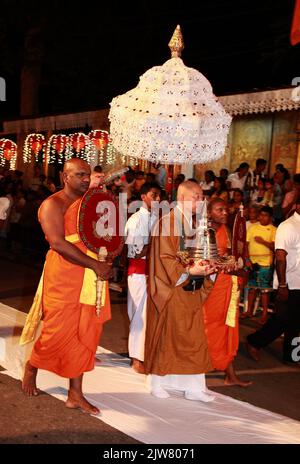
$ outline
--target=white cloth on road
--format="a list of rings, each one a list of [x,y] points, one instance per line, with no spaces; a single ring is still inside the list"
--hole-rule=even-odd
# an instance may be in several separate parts
[[[216,400],[210,403],[185,400],[181,391],[172,390],[170,399],[162,400],[154,397],[147,391],[144,375],[135,373],[130,367],[130,360],[98,346],[97,355],[101,360],[94,370],[84,375],[83,388],[86,398],[101,409],[102,413],[99,419],[107,424],[140,441],[149,444],[300,444],[300,422],[289,418],[215,392]],[[28,346],[20,346],[18,342],[20,331],[25,322],[26,314],[0,303],[0,343],[6,348],[1,353],[1,365],[8,370],[1,373],[20,379],[23,371],[24,363],[28,356]],[[68,388],[68,380],[46,371],[39,370],[38,385],[40,389],[62,401],[66,401]]]

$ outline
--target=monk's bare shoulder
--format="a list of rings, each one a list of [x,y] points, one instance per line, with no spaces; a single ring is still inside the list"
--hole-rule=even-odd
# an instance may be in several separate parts
[[[71,202],[65,194],[63,190],[57,192],[50,196],[45,200],[44,200],[39,209],[38,214],[39,220],[41,221],[45,215],[52,214],[64,215],[69,206]]]

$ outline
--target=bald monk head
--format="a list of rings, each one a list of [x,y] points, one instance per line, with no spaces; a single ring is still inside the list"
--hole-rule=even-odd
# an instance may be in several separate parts
[[[91,170],[89,165],[86,161],[77,158],[73,158],[65,162],[62,176],[64,184],[64,189],[67,193],[69,191],[79,196],[81,196],[88,190],[90,181]]]
[[[198,202],[203,200],[203,192],[201,187],[196,182],[192,181],[185,181],[180,184],[178,188],[177,195],[177,202],[179,206],[180,206],[182,210],[189,211],[196,214],[197,201]]]

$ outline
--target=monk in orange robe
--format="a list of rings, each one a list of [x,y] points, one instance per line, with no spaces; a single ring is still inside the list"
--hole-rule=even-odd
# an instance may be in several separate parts
[[[111,265],[98,261],[96,256],[92,257],[77,235],[77,220],[81,197],[89,189],[90,175],[90,167],[85,161],[78,159],[72,159],[65,163],[63,173],[64,189],[52,195],[43,202],[39,210],[39,220],[50,246],[50,250],[47,255],[44,270],[42,296],[43,326],[41,334],[34,346],[30,359],[26,364],[22,387],[24,392],[29,396],[37,395],[36,379],[38,368],[51,371],[63,377],[69,378],[70,382],[66,407],[80,409],[88,413],[97,415],[101,412],[85,399],[82,392],[82,385],[83,373],[94,369],[94,359],[102,329],[103,323],[110,318],[110,306],[108,292],[99,318],[95,310],[96,294],[90,295],[84,289],[84,281],[88,272],[92,273],[93,281],[99,276],[105,281],[109,278],[111,271]]]
[[[239,327],[238,323],[239,317],[238,307],[239,297],[238,287],[239,279],[229,274],[219,273],[216,277],[214,285],[207,298],[204,304],[204,318],[208,347],[214,369],[225,371],[226,375],[224,383],[227,385],[236,385],[244,387],[249,386],[253,382],[242,381],[236,374],[233,365],[233,360],[237,353],[239,345]],[[230,253],[231,247],[231,243],[228,231],[226,225],[228,213],[226,202],[219,198],[211,200],[208,206],[208,212],[211,223],[216,232],[216,237],[219,255],[223,256]],[[233,312],[230,322],[228,316],[229,306]]]

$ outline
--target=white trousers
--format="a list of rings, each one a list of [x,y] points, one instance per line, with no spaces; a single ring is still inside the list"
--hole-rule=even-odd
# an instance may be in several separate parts
[[[143,274],[133,274],[128,277],[128,296],[127,301],[128,315],[130,323],[128,345],[129,357],[144,361],[144,348],[145,342],[146,320],[147,290],[147,277]]]
[[[154,389],[160,388],[172,390],[177,390],[185,392],[190,392],[197,393],[202,392],[207,393],[206,385],[205,374],[177,375],[172,374],[161,376],[151,374],[147,380],[148,385],[151,390]]]

